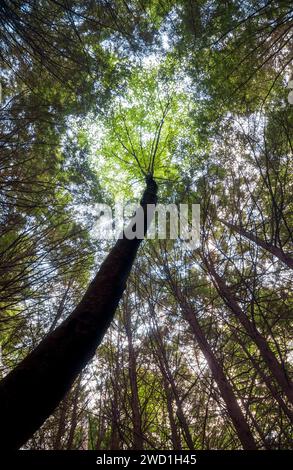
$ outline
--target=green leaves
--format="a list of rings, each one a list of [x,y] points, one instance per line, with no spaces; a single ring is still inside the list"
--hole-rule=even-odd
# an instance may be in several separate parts
[[[160,78],[160,69],[157,65],[148,70],[146,68],[134,70],[128,83],[126,92],[118,96],[103,117],[102,122],[102,132],[97,140],[94,130],[89,128],[93,123],[88,124],[89,141],[93,148],[98,147],[92,162],[100,176],[112,193],[123,192],[128,195],[132,193],[130,186],[141,181],[147,173],[151,173],[159,180],[175,181],[178,176],[178,167],[184,163],[181,153],[186,142],[193,139],[188,113],[189,99],[184,89],[180,87],[172,77],[166,82]],[[99,117],[96,124],[97,131],[100,127],[101,121]]]

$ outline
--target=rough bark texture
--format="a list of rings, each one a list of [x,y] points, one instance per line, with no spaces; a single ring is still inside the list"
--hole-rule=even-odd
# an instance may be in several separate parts
[[[220,219],[221,222],[232,230],[235,231],[246,238],[252,241],[262,248],[266,250],[278,258],[290,268],[293,269],[293,258],[287,254],[283,252],[283,250],[277,247],[270,243],[264,241],[257,236],[250,232],[246,230],[241,226],[236,225],[225,221],[222,219]]]
[[[68,391],[76,378],[86,364],[90,361],[109,326],[111,322],[126,285],[127,280],[139,246],[142,240],[137,238],[130,240],[124,237],[118,240],[102,264],[99,271],[89,286],[83,298],[68,318],[56,329],[45,337],[38,347],[34,350],[9,374],[0,382],[0,419],[1,425],[0,442],[3,449],[17,449],[27,441],[53,411]],[[151,177],[147,177],[147,186],[141,201],[146,229],[147,209],[147,204],[157,204],[157,185]]]
[[[233,314],[234,314],[244,328],[249,337],[252,339],[257,346],[263,359],[275,380],[279,385],[290,402],[293,404],[293,386],[287,374],[285,369],[278,361],[266,340],[253,324],[239,305],[229,287],[219,275],[216,271],[211,260],[204,259],[206,266],[214,281],[216,287],[220,295]]]

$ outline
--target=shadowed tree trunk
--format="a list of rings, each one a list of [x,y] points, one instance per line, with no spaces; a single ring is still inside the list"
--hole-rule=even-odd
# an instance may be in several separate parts
[[[115,356],[115,363],[112,371],[110,381],[111,379],[112,396],[110,392],[110,401],[111,405],[110,408],[111,424],[110,428],[111,430],[110,434],[109,447],[110,450],[120,450],[121,418],[120,420],[121,414],[120,392],[119,388],[119,358]]]
[[[76,378],[86,364],[90,361],[109,326],[114,316],[118,304],[126,287],[126,282],[136,256],[137,251],[142,240],[138,237],[128,238],[124,235],[114,246],[104,261],[80,302],[68,318],[56,329],[45,337],[38,347],[34,350],[11,372],[0,382],[0,420],[1,424],[0,441],[2,448],[9,449],[17,449],[27,441],[53,411],[68,391]],[[157,186],[152,177],[148,176],[146,180],[147,184],[141,202],[145,233],[147,226],[147,204],[155,205],[157,201]],[[127,229],[129,234],[137,228],[135,217]]]
[[[63,449],[63,445],[62,440],[64,436],[66,429],[66,419],[69,406],[69,398],[70,397],[66,396],[62,403],[61,407],[60,408],[60,413],[58,423],[57,433],[54,439],[53,444],[53,449],[55,450],[59,450]]]
[[[57,324],[61,317],[64,312],[64,310],[67,298],[68,298],[69,294],[72,284],[73,279],[70,279],[66,288],[63,294],[52,323],[49,329],[48,333],[51,333],[56,328]]]
[[[112,450],[118,450],[120,449],[119,426],[118,424],[119,420],[119,416],[117,399],[117,395],[115,392],[115,396],[112,402],[112,413],[111,428],[111,432],[109,449]]]
[[[283,252],[283,250],[277,247],[272,244],[262,240],[257,236],[250,232],[246,230],[241,226],[236,225],[225,221],[223,219],[219,219],[222,223],[232,230],[238,233],[248,239],[252,241],[259,246],[272,254],[284,263],[290,268],[293,269],[293,258],[287,254]]]
[[[155,346],[156,350],[155,354],[158,356],[159,365],[163,379],[164,383],[164,389],[165,389],[168,407],[168,411],[170,422],[172,434],[172,439],[173,443],[176,442],[176,445],[180,445],[180,447],[175,447],[176,450],[180,450],[182,447],[180,440],[179,434],[177,430],[177,426],[173,414],[173,398],[176,406],[176,414],[181,427],[184,438],[190,450],[194,450],[194,446],[187,421],[183,410],[181,401],[174,378],[169,367],[165,352],[163,343],[157,330],[157,339],[158,344]]]
[[[81,387],[81,382],[82,374],[80,374],[78,378],[77,383],[75,387],[73,399],[73,404],[71,416],[70,421],[70,425],[69,434],[67,442],[66,449],[69,450],[73,449],[74,439],[75,433],[78,423],[78,401],[80,393]]]
[[[128,343],[129,365],[129,376],[131,392],[131,403],[133,426],[133,450],[143,450],[143,443],[144,441],[142,433],[142,426],[140,406],[139,396],[138,392],[137,373],[137,365],[136,354],[133,343],[131,316],[130,308],[127,302],[123,308],[124,320],[124,324]]]
[[[239,305],[230,289],[221,276],[217,273],[211,260],[204,257],[204,262],[213,280],[214,284],[220,295],[230,310],[239,321],[244,328],[249,337],[252,339],[257,346],[264,361],[275,379],[289,400],[293,405],[293,385],[286,372],[285,368],[279,363],[269,345],[264,337],[253,324]]]
[[[217,384],[222,397],[226,405],[227,410],[239,439],[244,449],[257,449],[257,447],[252,433],[234,394],[232,387],[227,378],[220,363],[214,354],[206,338],[205,334],[200,325],[192,308],[184,298],[180,291],[173,285],[173,294],[176,299],[178,299],[184,317],[189,324],[199,346],[204,356],[208,363],[214,379]]]
[[[175,419],[173,408],[173,394],[166,377],[167,376],[163,375],[163,381],[164,389],[166,397],[168,414],[170,424],[171,434],[171,438],[174,451],[175,450],[181,450],[182,448],[180,436]]]
[[[293,423],[293,412],[289,409],[287,405],[284,401],[274,383],[272,377],[267,375],[262,369],[258,363],[258,362],[253,356],[240,338],[235,335],[235,332],[232,332],[235,341],[239,343],[247,356],[250,360],[258,374],[261,378],[274,398],[290,421]]]
[[[187,420],[186,419],[183,409],[182,404],[174,378],[170,368],[164,344],[156,319],[154,308],[150,303],[149,305],[154,328],[155,345],[153,341],[153,346],[154,352],[157,356],[160,369],[164,380],[167,384],[167,391],[165,387],[167,399],[171,398],[171,409],[173,408],[172,403],[172,394],[174,399],[176,407],[176,414],[185,440],[189,449],[194,451],[194,445]],[[172,431],[172,436],[175,437],[175,427]],[[178,440],[176,436],[176,441],[178,444]],[[169,390],[168,384],[170,384],[170,388]],[[181,448],[177,448],[178,451]],[[168,410],[169,413],[169,407]],[[171,419],[170,422],[171,425]]]
[[[102,406],[103,399],[101,394],[99,398],[99,409],[98,428],[96,441],[93,447],[96,450],[101,450],[104,439],[106,432],[106,425],[104,417],[104,409]]]

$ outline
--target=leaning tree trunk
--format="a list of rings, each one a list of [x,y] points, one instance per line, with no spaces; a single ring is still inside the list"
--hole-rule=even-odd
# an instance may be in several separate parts
[[[293,412],[289,409],[287,405],[281,396],[278,390],[272,381],[273,381],[272,377],[268,376],[262,369],[258,363],[258,362],[249,351],[242,340],[237,336],[236,336],[234,331],[231,332],[236,342],[238,342],[249,359],[260,377],[263,381],[270,392],[272,396],[276,401],[285,414],[293,425]]]
[[[80,302],[68,318],[56,329],[45,337],[38,347],[34,350],[11,372],[0,382],[0,445],[5,449],[16,449],[23,445],[43,423],[54,410],[70,388],[77,376],[94,355],[97,347],[100,343],[112,320],[122,295],[139,246],[142,240],[138,237],[128,238],[124,235],[118,240],[104,261]],[[146,178],[147,185],[141,201],[142,212],[145,234],[147,227],[148,216],[147,204],[155,205],[157,201],[157,186],[152,176]],[[134,220],[127,229],[129,234],[137,228]]]
[[[205,264],[220,295],[230,310],[239,321],[244,328],[248,336],[251,338],[258,348],[261,355],[272,375],[292,405],[293,403],[293,385],[285,369],[278,361],[264,336],[260,333],[256,327],[250,320],[246,314],[239,305],[230,289],[221,276],[217,273],[211,260],[209,261],[204,256],[203,258]]]
[[[236,225],[225,221],[223,219],[219,219],[221,222],[232,230],[238,233],[256,244],[276,257],[290,268],[293,269],[293,258],[289,255],[283,252],[283,250],[277,247],[272,244],[265,241],[260,238],[252,233],[246,230],[241,226]]]
[[[214,353],[197,318],[192,308],[177,288],[173,286],[173,295],[179,302],[183,316],[189,324],[197,342],[208,364],[214,379],[217,384],[221,395],[226,405],[227,410],[239,439],[244,449],[249,450],[255,450],[257,447],[252,433],[237,400],[231,385],[227,378],[221,365]]]

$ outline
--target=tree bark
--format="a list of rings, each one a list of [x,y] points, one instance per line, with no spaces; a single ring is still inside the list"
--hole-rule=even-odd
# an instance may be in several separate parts
[[[125,289],[127,280],[142,239],[136,237],[129,239],[124,234],[116,243],[104,261],[80,302],[68,318],[58,327],[44,338],[42,342],[11,372],[0,382],[0,414],[1,418],[0,445],[5,449],[17,449],[27,441],[53,411],[68,391],[78,375],[94,355],[97,347],[100,343],[112,320],[119,302]],[[147,185],[140,204],[143,210],[144,234],[147,228],[147,204],[155,205],[157,201],[157,186],[152,176],[146,178]],[[127,230],[135,229],[136,225],[135,219],[129,226]]]
[[[129,310],[129,306],[127,304],[123,310],[124,315],[125,329],[128,342],[129,366],[129,376],[131,392],[131,406],[133,422],[133,450],[143,450],[143,441],[141,416],[137,380],[137,366],[136,355],[133,344],[132,330],[131,319],[131,314]]]
[[[77,381],[74,392],[71,417],[70,420],[70,425],[69,434],[67,442],[66,449],[69,450],[73,449],[74,440],[76,428],[77,428],[78,420],[78,403],[80,392],[81,386],[81,382],[82,374],[80,374]]]
[[[51,333],[55,329],[57,324],[61,317],[64,311],[65,306],[67,297],[68,297],[69,293],[72,284],[72,280],[71,278],[68,282],[67,286],[62,296],[61,300],[57,309],[56,314],[52,323],[50,326],[48,333]]]
[[[219,275],[216,271],[211,260],[209,261],[204,257],[204,262],[215,284],[215,286],[223,300],[244,328],[249,337],[254,341],[258,348],[262,357],[268,368],[290,402],[293,404],[293,385],[288,376],[285,370],[278,361],[266,340],[249,319],[238,303],[229,287]]]
[[[158,348],[157,352],[159,360],[160,369],[163,376],[163,380],[168,382],[171,388],[170,391],[168,386],[167,389],[172,394],[175,401],[176,407],[177,408],[176,413],[185,440],[187,445],[190,450],[194,450],[194,446],[187,421],[185,415],[183,411],[181,400],[172,374],[165,356],[165,352]],[[160,346],[159,347],[163,347],[162,342]],[[168,393],[167,396],[168,399]]]
[[[172,445],[174,450],[181,450],[182,448],[180,437],[174,415],[173,406],[173,394],[166,377],[167,376],[163,375],[163,383],[166,397],[168,414],[170,424]]]
[[[274,398],[290,421],[293,423],[293,412],[289,409],[287,405],[284,401],[279,392],[276,388],[276,384],[271,382],[273,382],[272,377],[264,373],[258,363],[256,359],[250,354],[243,341],[232,332],[235,339],[241,346],[247,356],[253,365],[258,374],[261,378],[270,392],[273,398]]]
[[[271,253],[290,268],[293,269],[293,258],[287,254],[283,252],[283,250],[277,247],[270,243],[264,241],[257,236],[250,232],[246,230],[241,226],[236,225],[225,221],[223,219],[219,219],[222,223],[232,230],[235,231],[246,238],[252,241],[262,248]]]
[[[207,361],[215,381],[216,382],[222,397],[226,405],[227,410],[239,439],[244,449],[249,450],[255,450],[257,447],[252,433],[240,407],[238,403],[231,385],[226,376],[221,365],[214,354],[199,323],[193,310],[177,289],[174,293],[179,302],[184,317],[189,324],[199,346],[204,356]]]
[[[187,445],[190,450],[194,450],[194,445],[192,437],[190,431],[189,426],[187,421],[183,410],[182,403],[174,377],[170,369],[163,340],[157,323],[156,318],[155,312],[153,306],[149,304],[152,319],[154,326],[154,334],[156,341],[156,345],[153,345],[154,351],[157,355],[160,369],[164,380],[168,384],[170,384],[171,389],[167,388],[168,393],[166,395],[168,400],[168,394],[172,393],[177,408],[176,413],[183,435]],[[172,403],[170,408],[173,408]]]
[[[66,396],[61,405],[60,410],[57,432],[55,437],[53,441],[53,450],[61,450],[63,449],[63,445],[62,440],[64,436],[66,429],[66,418],[69,407],[69,398],[70,397]]]

